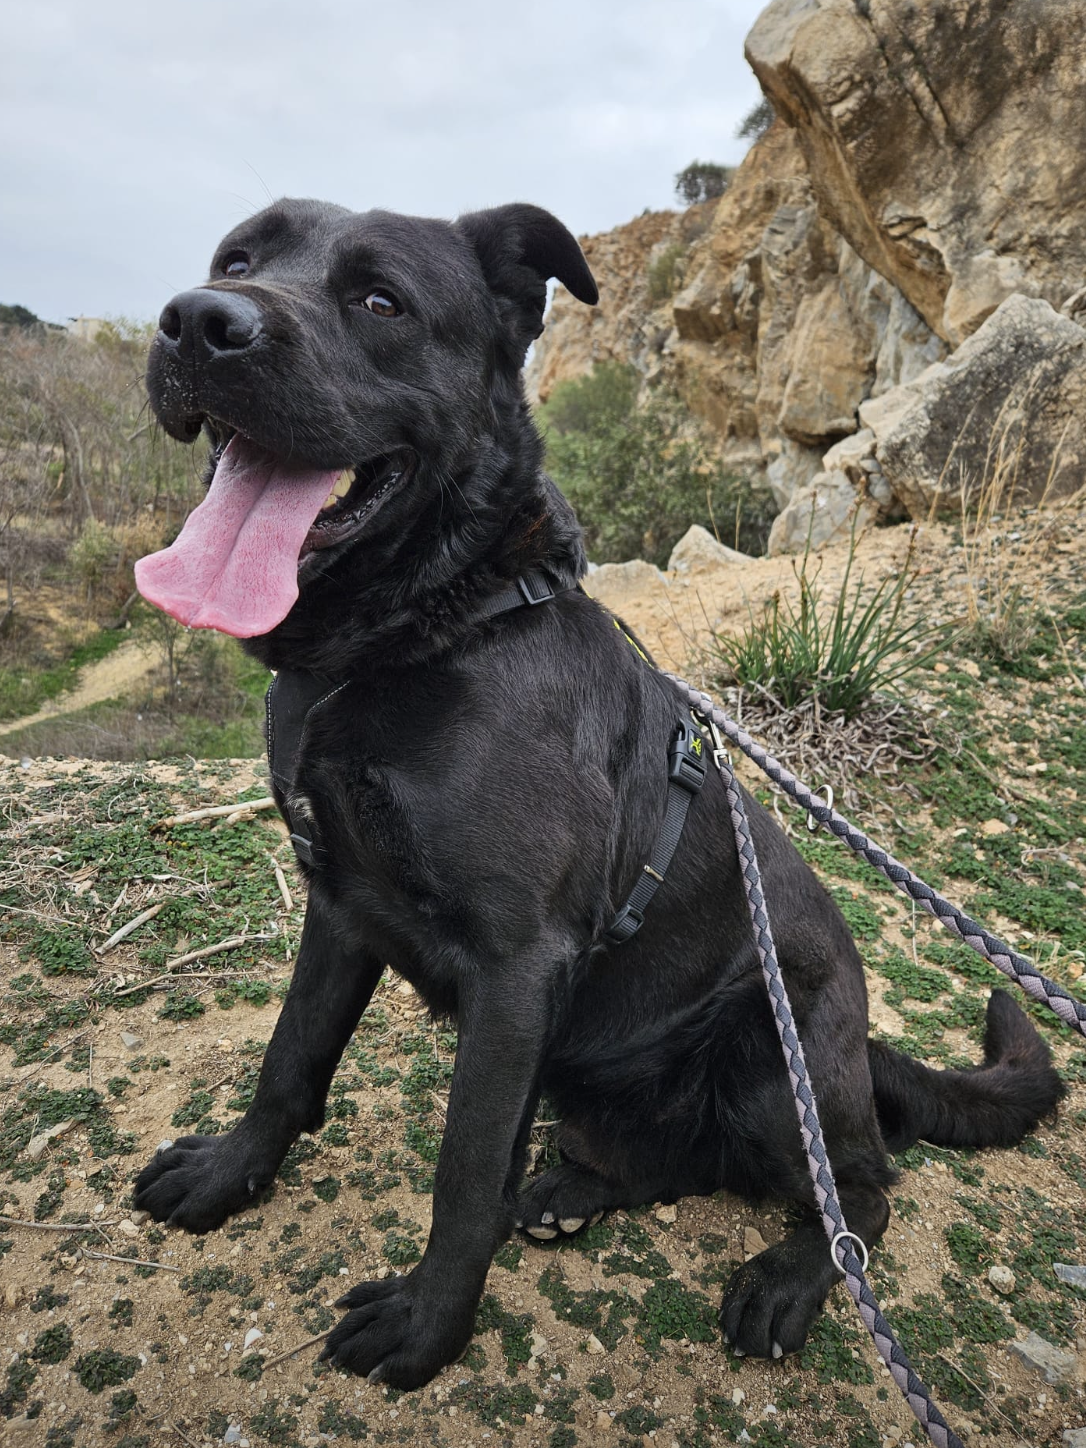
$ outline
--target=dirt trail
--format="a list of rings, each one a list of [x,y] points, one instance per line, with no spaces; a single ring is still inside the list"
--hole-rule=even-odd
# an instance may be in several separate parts
[[[89,665],[81,671],[76,685],[45,704],[41,710],[21,718],[0,723],[0,738],[41,722],[72,713],[112,698],[123,696],[134,683],[143,678],[155,667],[155,657],[142,642],[129,639],[108,656]]]

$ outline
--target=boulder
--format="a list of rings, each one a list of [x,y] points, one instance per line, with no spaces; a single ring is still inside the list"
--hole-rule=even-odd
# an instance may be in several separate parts
[[[933,332],[954,346],[963,341],[1012,293],[1036,296],[1059,308],[1086,275],[1086,231],[1080,223],[1086,199],[1086,110],[1081,103],[1081,77],[1086,71],[1086,34],[1080,6],[1055,0],[945,0],[936,5],[897,0],[773,0],[756,22],[746,41],[747,57],[779,117],[796,132],[821,213],[874,271],[891,281]]]
[[[998,474],[1005,488],[1033,501],[1074,490],[1086,477],[1086,330],[1041,300],[1016,295],[1006,299],[980,329],[943,362],[934,364],[908,383],[860,404],[860,423],[874,435],[874,459],[888,487],[915,518],[926,518],[932,510],[953,510]]]
[[[722,544],[700,525],[692,525],[675,546],[669,559],[668,570],[684,574],[703,569],[747,563],[751,556]]]
[[[774,520],[767,546],[768,555],[796,554],[847,538],[854,526],[858,532],[877,518],[878,509],[849,479],[844,471],[820,472],[809,485],[798,489],[792,500]]]
[[[628,604],[644,595],[666,597],[667,581],[660,569],[643,560],[637,559],[618,564],[608,563],[591,569],[583,581],[584,590],[611,611],[621,615]]]

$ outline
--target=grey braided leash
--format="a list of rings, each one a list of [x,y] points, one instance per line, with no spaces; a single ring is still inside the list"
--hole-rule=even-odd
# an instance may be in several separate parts
[[[689,708],[712,722],[812,816],[853,849],[896,886],[936,918],[942,925],[1001,971],[1016,981],[1030,996],[1048,1005],[1063,1021],[1086,1036],[1086,1005],[1072,997],[1064,988],[1038,971],[1032,963],[971,919],[837,813],[792,774],[711,701],[710,697],[672,674],[664,674],[680,690]]]
[[[811,814],[974,949],[1021,984],[1035,998],[1045,1000],[1060,1017],[1086,1034],[1086,1008],[997,938],[990,935],[849,824],[774,759],[704,694],[670,673],[668,677],[684,695],[692,712],[709,726],[715,742],[714,759],[723,779],[736,838],[740,866],[758,953],[791,1083],[816,1201],[830,1245],[831,1255],[883,1360],[917,1421],[937,1448],[963,1448],[900,1347],[865,1279],[866,1251],[861,1240],[848,1230],[829,1162],[813,1092],[778,961],[762,889],[759,866],[741,791],[717,730],[726,735]],[[865,1259],[861,1264],[851,1243],[858,1242]]]

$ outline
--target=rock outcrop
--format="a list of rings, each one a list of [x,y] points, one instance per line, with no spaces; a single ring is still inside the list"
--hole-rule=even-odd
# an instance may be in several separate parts
[[[980,329],[943,362],[936,364],[910,383],[860,405],[860,417],[871,444],[865,455],[873,456],[885,484],[916,518],[953,508],[985,485],[1035,501],[1067,492],[1080,485],[1086,472],[1086,329],[1055,312],[1045,301],[1015,294],[1005,300]]]
[[[585,253],[601,288],[601,306],[590,311],[559,290],[528,371],[529,393],[544,402],[556,384],[608,359],[629,362],[652,384],[662,382],[676,391],[717,436],[725,462],[744,474],[765,477],[780,507],[822,470],[822,455],[837,439],[855,430],[859,402],[915,375],[946,353],[944,345],[893,287],[872,271],[820,216],[795,136],[779,123],[748,154],[724,196],[682,215],[651,213],[601,236],[582,239]],[[678,282],[673,295],[652,300],[651,278],[669,260]]]
[[[747,54],[779,118],[738,169],[725,196],[682,215],[650,214],[584,245],[602,289],[595,314],[558,292],[528,376],[537,398],[605,358],[633,362],[649,384],[670,386],[716,435],[726,464],[767,482],[782,513],[769,545],[778,552],[841,535],[857,518],[885,520],[951,503],[986,474],[997,435],[1015,440],[1020,485],[1037,498],[1052,478],[1062,491],[1083,480],[1080,346],[1086,332],[1086,112],[1079,93],[1086,70],[1086,35],[1081,6],[1056,0],[772,0],[748,37]]]
[[[939,337],[956,347],[1011,293],[1042,297],[1057,310],[1086,277],[1086,231],[1080,222],[1086,189],[1086,123],[1081,87],[1086,72],[1086,26],[1081,5],[1062,0],[943,0],[926,4],[892,0],[772,0],[747,37],[746,55],[778,114],[796,131],[821,213],[873,269],[892,282]]]

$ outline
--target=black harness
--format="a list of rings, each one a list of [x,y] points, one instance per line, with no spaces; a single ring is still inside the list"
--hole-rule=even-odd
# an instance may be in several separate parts
[[[290,830],[290,838],[298,860],[310,870],[319,867],[322,853],[316,822],[296,786],[309,720],[351,682],[304,670],[278,670],[266,694],[266,736],[270,774]],[[636,885],[604,934],[609,942],[617,945],[631,938],[643,924],[645,910],[664,879],[679,842],[692,799],[701,790],[706,774],[701,733],[681,720],[669,746],[667,798],[664,819]],[[556,595],[550,579],[540,571],[530,571],[479,605],[472,616],[472,622],[485,620],[521,607],[533,607],[552,601]]]

